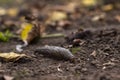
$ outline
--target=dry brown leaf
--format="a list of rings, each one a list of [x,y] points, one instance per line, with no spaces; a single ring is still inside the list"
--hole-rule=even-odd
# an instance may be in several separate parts
[[[12,52],[8,53],[0,53],[0,56],[1,60],[6,61],[13,61],[13,62],[18,60],[24,57],[28,57],[28,56],[24,54],[20,54]]]
[[[102,10],[105,11],[109,11],[113,10],[113,4],[110,4],[102,6]]]

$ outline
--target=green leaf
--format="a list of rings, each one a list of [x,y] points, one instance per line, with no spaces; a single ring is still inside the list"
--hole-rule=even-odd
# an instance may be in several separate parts
[[[6,37],[4,37],[4,35],[1,31],[0,33],[0,40],[2,41],[6,41]]]
[[[9,39],[14,35],[8,30],[4,31],[6,32],[0,32],[0,41],[6,42],[10,40]]]

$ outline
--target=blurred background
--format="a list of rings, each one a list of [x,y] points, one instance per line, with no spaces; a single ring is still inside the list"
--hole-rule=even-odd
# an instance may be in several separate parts
[[[13,30],[14,33],[14,29],[16,34],[19,34],[19,30],[17,33],[16,30],[18,30],[20,27],[21,23],[25,21],[25,16],[31,15],[35,17],[39,22],[40,23],[46,26],[48,26],[47,29],[43,29],[43,32],[48,29],[50,30],[51,28],[59,31],[63,30],[62,28],[67,29],[65,28],[70,28],[65,26],[68,25],[70,25],[75,27],[77,26],[88,27],[89,24],[89,27],[93,27],[97,25],[106,25],[106,23],[115,24],[119,24],[120,20],[120,16],[119,12],[120,6],[120,0],[0,0],[0,24],[1,26],[0,31],[4,31],[7,29]],[[72,20],[72,25],[71,23]],[[92,24],[91,22],[92,20]],[[75,25],[74,23],[75,21]],[[106,15],[107,14],[109,15]]]

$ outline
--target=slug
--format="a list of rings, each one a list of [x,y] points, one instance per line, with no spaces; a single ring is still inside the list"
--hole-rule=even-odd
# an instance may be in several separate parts
[[[61,47],[55,46],[43,46],[45,47],[41,47],[35,50],[36,55],[37,54],[41,54],[47,57],[54,58],[55,59],[59,59],[57,60],[61,59],[66,60],[74,61],[75,57],[69,50]]]

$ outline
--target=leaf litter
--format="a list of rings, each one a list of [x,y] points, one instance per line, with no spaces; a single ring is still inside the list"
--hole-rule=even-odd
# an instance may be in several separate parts
[[[31,58],[25,54],[20,54],[12,52],[8,52],[10,53],[0,53],[0,58],[2,61],[9,62],[15,62],[23,58]]]

